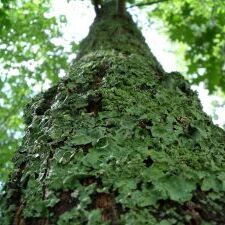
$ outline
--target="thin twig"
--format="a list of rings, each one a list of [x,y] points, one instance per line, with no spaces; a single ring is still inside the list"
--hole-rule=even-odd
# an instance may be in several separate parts
[[[159,0],[155,1],[149,2],[144,2],[132,5],[126,8],[129,9],[127,8],[139,7],[148,6],[159,3],[170,1],[171,0]]]

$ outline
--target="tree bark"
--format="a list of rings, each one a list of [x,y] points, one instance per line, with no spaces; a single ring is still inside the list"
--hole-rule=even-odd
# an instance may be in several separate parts
[[[125,5],[126,1],[124,0],[118,0],[117,3],[118,1],[117,5],[118,3],[118,15],[120,16],[124,16],[126,12],[126,8]]]
[[[33,98],[25,110],[26,135],[14,158],[15,168],[1,198],[0,222],[4,225],[80,225],[84,224],[93,225],[109,224],[114,225],[174,224],[185,225],[225,225],[225,183],[225,163],[224,148],[225,144],[224,131],[211,123],[211,119],[203,112],[196,94],[190,88],[189,84],[177,73],[167,74],[147,47],[143,37],[129,14],[122,17],[118,16],[114,0],[102,6],[100,15],[96,18],[87,37],[80,45],[80,51],[67,76],[55,86]]]

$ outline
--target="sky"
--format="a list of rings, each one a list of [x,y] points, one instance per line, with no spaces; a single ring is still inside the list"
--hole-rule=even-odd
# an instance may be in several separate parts
[[[177,55],[177,51],[178,45],[170,42],[166,35],[161,33],[158,28],[162,24],[150,23],[147,17],[145,11],[139,9],[134,7],[130,11],[134,19],[142,29],[142,32],[151,50],[158,60],[162,65],[166,72],[178,71],[182,73],[185,71],[185,63],[182,59],[181,55]],[[64,34],[63,39],[57,40],[59,41],[69,48],[69,44],[72,40],[76,42],[80,41],[88,34],[89,28],[94,19],[95,15],[93,8],[88,1],[74,1],[60,0],[53,0],[53,8],[52,13],[55,15],[66,15],[67,19],[67,25],[64,27],[63,32]],[[209,95],[203,84],[198,85],[200,86],[193,86],[192,88],[197,91],[200,99],[202,103],[203,109],[207,114],[212,115],[216,114],[218,118],[214,116],[213,121],[217,124],[222,127],[225,123],[225,107],[218,107],[216,108],[212,106],[212,102],[216,101],[221,105],[223,100],[219,96],[215,96]],[[71,60],[76,56],[72,55]]]

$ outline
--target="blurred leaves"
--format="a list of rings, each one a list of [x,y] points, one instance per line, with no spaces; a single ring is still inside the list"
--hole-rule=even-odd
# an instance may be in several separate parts
[[[66,68],[68,64],[68,53],[60,42],[62,36],[61,29],[66,22],[66,17],[62,15],[58,18],[50,14],[51,2],[48,0],[38,0],[34,1],[22,0],[18,1],[8,0],[0,0],[0,22],[1,26],[0,33],[0,119],[0,179],[5,179],[9,168],[11,168],[9,161],[13,153],[18,147],[19,141],[23,134],[23,130],[22,111],[29,98],[38,92],[57,82],[59,76]],[[73,51],[75,51],[77,46],[73,43]]]
[[[215,92],[218,88],[225,92],[225,38],[225,12],[224,1],[220,0],[203,0],[205,1],[189,0],[182,1],[176,0],[165,2],[166,3],[157,4],[153,11],[149,13],[149,17],[155,17],[163,21],[165,25],[165,29],[172,41],[184,44],[186,45],[185,58],[187,63],[188,71],[187,70],[188,77],[194,84],[198,84],[203,81],[206,85],[210,93]]]

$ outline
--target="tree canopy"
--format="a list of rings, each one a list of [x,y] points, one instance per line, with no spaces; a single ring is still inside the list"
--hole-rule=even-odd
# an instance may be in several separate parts
[[[71,44],[71,49],[67,52],[63,45],[53,41],[62,37],[61,27],[66,23],[66,16],[55,17],[51,13],[51,0],[37,0],[33,1],[25,0],[0,0],[0,60],[1,64],[0,69],[1,73],[0,80],[0,155],[0,179],[6,179],[8,169],[12,166],[9,162],[14,150],[18,147],[19,141],[23,133],[23,127],[22,110],[27,103],[29,98],[34,95],[34,87],[39,87],[36,89],[44,89],[46,83],[52,84],[56,83],[60,75],[67,69],[68,61],[68,56],[77,49],[77,45],[73,41]],[[176,41],[182,43],[186,46],[185,57],[188,69],[187,78],[194,83],[198,84],[203,80],[210,92],[215,92],[219,87],[225,93],[225,80],[223,79],[225,67],[224,63],[225,47],[224,33],[225,31],[225,10],[223,0],[212,1],[208,0],[201,1],[195,0],[186,0],[182,1],[178,0],[138,1],[127,1],[127,7],[132,7],[137,6],[141,8],[150,6],[148,12],[150,18],[156,18],[165,24],[165,29],[172,41]],[[102,4],[100,0],[98,4]]]
[[[173,1],[167,1],[163,4],[158,4],[154,10],[148,14],[151,16],[155,16],[165,23],[165,29],[172,41],[177,41],[186,45],[185,58],[187,62],[187,73],[188,77],[194,84],[198,84],[202,81],[205,82],[206,86],[211,93],[219,87],[225,93],[225,38],[224,40],[225,32],[225,12],[224,1],[220,0],[216,1],[207,0],[203,1],[190,0],[182,1],[177,0]]]

